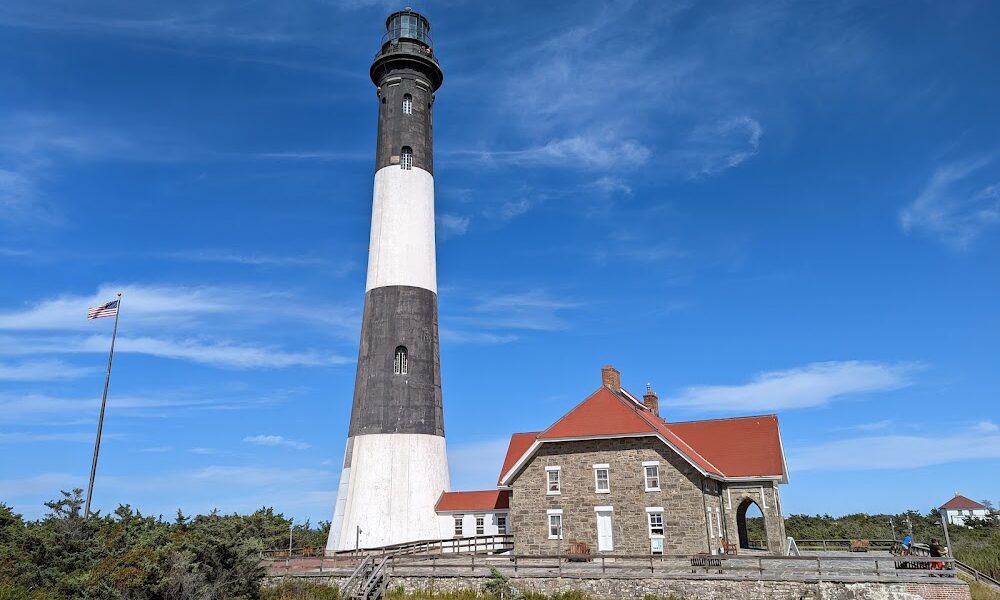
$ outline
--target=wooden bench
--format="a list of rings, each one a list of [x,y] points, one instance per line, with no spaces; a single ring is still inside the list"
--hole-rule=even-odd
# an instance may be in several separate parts
[[[591,548],[588,543],[580,542],[571,542],[568,547],[568,561],[577,562],[584,562],[593,560],[591,556],[592,552]]]
[[[870,540],[855,539],[857,540],[850,540],[850,552],[868,552],[870,549]]]
[[[699,567],[706,569],[706,573],[709,568],[716,568],[718,573],[722,573],[722,557],[706,554],[699,554],[690,558],[690,563],[692,568],[690,572],[696,573]]]

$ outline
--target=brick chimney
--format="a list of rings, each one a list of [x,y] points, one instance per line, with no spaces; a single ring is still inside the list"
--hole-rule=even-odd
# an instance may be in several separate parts
[[[602,385],[609,387],[615,392],[619,392],[621,388],[621,383],[620,372],[611,365],[606,365],[601,369],[602,377]]]
[[[643,404],[650,412],[659,417],[659,404],[658,397],[652,389],[650,384],[648,382],[646,386],[646,391],[643,397]]]

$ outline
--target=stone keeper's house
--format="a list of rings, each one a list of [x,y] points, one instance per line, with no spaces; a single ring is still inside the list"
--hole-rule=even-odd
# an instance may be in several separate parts
[[[769,553],[781,553],[785,537],[778,485],[788,481],[776,416],[772,415],[671,423],[660,417],[657,396],[649,389],[641,400],[621,387],[619,371],[609,366],[602,369],[602,386],[544,431],[512,435],[496,490],[445,493],[437,503],[442,535],[458,537],[508,532],[513,534],[515,554],[553,554],[567,551],[571,543],[585,543],[593,553],[636,554],[660,553],[673,554],[720,553],[727,542],[747,549],[750,545],[746,529],[746,510],[755,503],[763,515]]]

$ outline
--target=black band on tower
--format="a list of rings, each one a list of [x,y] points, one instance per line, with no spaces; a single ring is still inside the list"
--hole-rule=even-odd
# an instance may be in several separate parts
[[[366,295],[349,435],[392,433],[408,433],[444,436],[440,372],[436,294],[423,288],[404,286],[389,286],[371,289]]]

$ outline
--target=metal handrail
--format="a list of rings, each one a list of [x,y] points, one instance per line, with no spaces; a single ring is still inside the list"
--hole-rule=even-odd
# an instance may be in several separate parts
[[[385,55],[399,53],[415,55],[427,58],[436,64],[440,64],[431,45],[425,46],[409,38],[402,38],[399,40],[387,42],[384,39],[378,51],[374,56],[373,61]],[[408,41],[410,44],[401,44],[400,41]],[[386,51],[386,43],[390,44]]]

